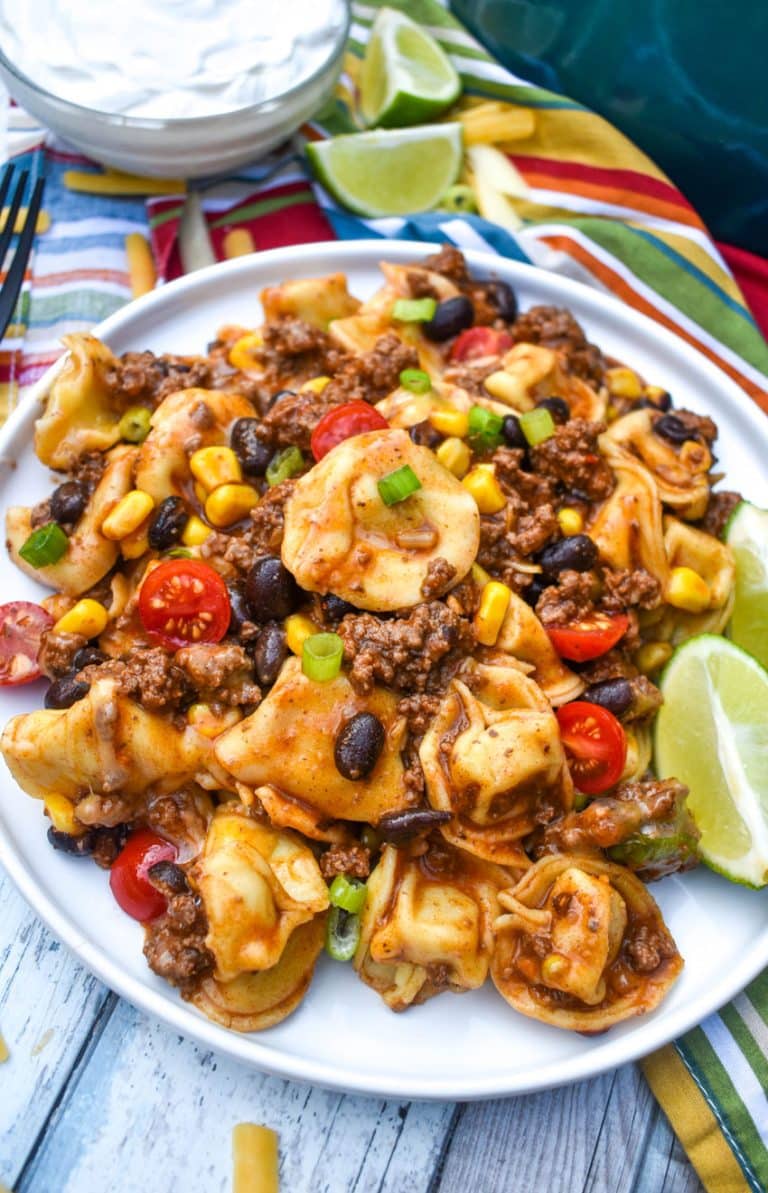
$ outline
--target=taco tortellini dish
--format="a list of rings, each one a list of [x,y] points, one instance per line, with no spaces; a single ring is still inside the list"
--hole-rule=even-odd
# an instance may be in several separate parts
[[[301,1005],[323,948],[393,1011],[492,982],[512,1011],[587,1034],[654,1009],[681,971],[682,958],[645,883],[696,865],[697,834],[675,776],[650,773],[651,727],[662,698],[654,679],[677,643],[703,630],[722,633],[733,602],[734,560],[720,534],[738,495],[712,491],[715,426],[591,344],[570,312],[543,305],[521,312],[508,284],[469,276],[462,254],[448,245],[415,266],[384,264],[382,288],[361,303],[341,275],[277,283],[262,294],[263,324],[221,328],[203,356],[115,354],[92,336],[71,335],[34,437],[39,459],[60,474],[55,489],[35,505],[6,511],[9,554],[49,595],[2,606],[4,684],[48,678],[43,708],[11,719],[0,746],[17,785],[42,803],[53,848],[107,869],[114,898],[144,927],[147,964],[203,1014],[237,1032],[268,1029]]]

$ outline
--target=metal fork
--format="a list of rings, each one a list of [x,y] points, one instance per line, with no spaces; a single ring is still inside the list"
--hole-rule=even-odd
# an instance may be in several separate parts
[[[40,178],[35,183],[19,239],[4,281],[0,287],[0,340],[3,337],[13,315],[31,252],[44,188],[44,179]],[[0,211],[4,206],[15,176],[16,180],[7,218],[0,234],[0,268],[4,262],[13,236],[18,215],[30,173],[26,170],[18,171],[9,163],[5,168],[0,183]]]

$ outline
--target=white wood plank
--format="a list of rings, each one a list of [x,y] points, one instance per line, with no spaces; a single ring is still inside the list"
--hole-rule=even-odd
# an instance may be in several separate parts
[[[0,1069],[0,1180],[12,1187],[94,1024],[109,995],[45,929],[29,909],[5,875],[0,870],[0,1028],[10,1051],[10,1058]]]
[[[400,1193],[423,1193],[427,1188],[451,1114],[451,1106],[432,1104],[404,1107],[395,1102],[344,1096],[263,1076],[224,1058],[217,1058],[155,1024],[120,1001],[84,1065],[76,1071],[40,1145],[16,1186],[18,1193],[102,1191],[106,1173],[119,1173],[119,1193],[178,1193],[178,1189],[222,1193],[231,1187],[231,1128],[239,1121],[260,1121],[280,1132],[281,1184],[289,1193],[367,1193],[379,1190],[389,1168],[397,1182],[383,1185]]]
[[[666,1117],[659,1107],[655,1106],[651,1130],[646,1140],[645,1153],[638,1168],[637,1179],[632,1193],[705,1193],[702,1184],[670,1126]]]
[[[607,1188],[613,1193],[631,1193],[640,1170],[650,1162],[647,1152],[649,1139],[654,1129],[658,1108],[651,1092],[640,1071],[634,1066],[628,1065],[617,1070],[602,1120],[584,1187],[584,1193],[604,1193]],[[661,1182],[653,1186],[657,1193],[661,1188]],[[616,1147],[619,1139],[622,1146]]]

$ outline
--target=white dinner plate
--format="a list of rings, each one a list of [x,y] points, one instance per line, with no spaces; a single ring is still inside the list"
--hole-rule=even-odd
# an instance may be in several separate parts
[[[768,962],[768,905],[765,894],[740,888],[705,870],[663,880],[652,888],[685,960],[685,971],[658,1011],[591,1039],[546,1026],[515,1013],[491,986],[460,997],[444,994],[397,1016],[345,966],[322,957],[309,993],[298,1010],[279,1026],[258,1035],[237,1035],[207,1020],[148,969],[142,955],[142,929],[119,910],[109,891],[106,874],[90,862],[57,853],[48,845],[42,805],[21,792],[4,769],[0,813],[0,860],[35,911],[83,963],[119,994],[189,1037],[262,1070],[345,1090],[404,1097],[470,1099],[526,1092],[586,1078],[643,1055],[684,1032],[741,990]],[[677,404],[713,416],[719,425],[718,455],[728,483],[762,506],[768,506],[765,460],[768,456],[768,421],[725,375],[681,340],[609,296],[533,267],[469,252],[468,261],[476,275],[493,273],[514,285],[523,308],[538,302],[570,307],[595,343],[671,391]],[[201,353],[223,323],[255,325],[260,321],[259,290],[280,280],[345,271],[352,293],[366,298],[381,283],[378,261],[416,262],[430,250],[423,245],[381,240],[286,248],[241,258],[194,273],[122,309],[95,330],[117,352],[147,348],[157,352]],[[51,476],[34,458],[30,441],[39,403],[33,399],[16,411],[0,434],[0,504],[30,503],[51,491]],[[43,685],[37,682],[27,688],[0,688],[0,723],[14,713],[42,706]],[[40,599],[43,591],[3,558],[0,565],[3,599]],[[37,398],[45,393],[51,375],[39,384]]]

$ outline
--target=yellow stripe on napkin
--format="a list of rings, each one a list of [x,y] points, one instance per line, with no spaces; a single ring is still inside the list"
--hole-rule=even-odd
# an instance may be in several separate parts
[[[642,1061],[641,1066],[649,1084],[708,1193],[750,1193],[749,1186],[706,1100],[673,1045],[668,1045]]]

